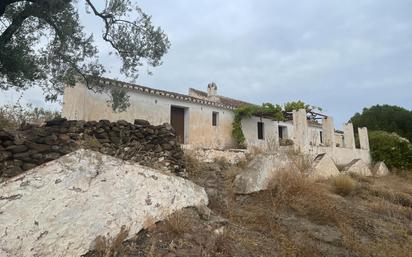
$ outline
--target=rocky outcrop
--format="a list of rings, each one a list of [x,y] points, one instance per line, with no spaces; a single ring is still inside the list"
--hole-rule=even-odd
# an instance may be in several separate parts
[[[314,180],[321,179],[326,179],[335,176],[339,175],[340,173],[338,169],[332,159],[326,154],[319,154],[314,160],[311,167],[308,172],[309,178],[316,179]]]
[[[129,228],[129,236],[133,236],[146,225],[150,225],[164,218],[175,211],[188,206],[207,205],[208,199],[204,189],[187,180],[152,169],[138,165],[96,152],[88,150],[79,150],[58,159],[42,165],[0,184],[0,256],[8,257],[53,256],[80,256],[84,254],[92,247],[91,243],[98,235],[105,235],[112,238],[119,232],[122,226]]]
[[[123,121],[111,122],[107,120],[85,122],[81,121],[70,121],[63,119],[50,120],[43,126],[28,125],[17,132],[12,134],[4,131],[0,131],[0,177],[12,177],[41,164],[58,158],[82,147],[94,150],[126,160],[134,161],[140,164],[175,172],[184,170],[183,152],[176,140],[175,133],[170,125],[153,126],[142,120],[138,120],[133,124]]]
[[[373,172],[374,176],[380,177],[389,175],[390,173],[389,169],[388,168],[385,163],[381,161],[382,162],[378,162],[374,165]]]
[[[343,168],[342,172],[347,173],[351,173],[356,174],[362,176],[372,176],[372,173],[370,168],[363,160],[359,159],[355,159]]]
[[[279,153],[269,154],[265,154],[257,155],[249,164],[244,170],[235,177],[234,184],[234,189],[237,194],[248,194],[259,191],[264,190],[268,188],[275,177],[281,171],[293,172],[297,170],[296,166],[288,156],[287,154],[280,152]]]

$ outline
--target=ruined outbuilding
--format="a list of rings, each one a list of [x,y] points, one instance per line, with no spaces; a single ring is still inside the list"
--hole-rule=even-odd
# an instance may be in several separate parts
[[[218,95],[218,86],[214,83],[209,84],[206,92],[190,88],[187,95],[122,82],[99,77],[95,83],[106,88],[115,88],[124,90],[129,97],[130,105],[125,112],[114,112],[108,102],[110,98],[108,94],[94,92],[79,82],[73,87],[66,87],[64,95],[63,116],[69,119],[76,120],[97,121],[105,118],[112,121],[121,120],[132,121],[136,119],[146,120],[155,126],[167,123],[171,124],[175,130],[179,143],[192,148],[225,149],[237,148],[237,146],[232,136],[233,124],[236,108],[250,103]],[[335,129],[332,117],[307,111],[302,109],[288,114],[286,121],[277,121],[268,117],[254,116],[242,120],[242,128],[247,148],[259,148],[265,150],[292,147],[315,158],[317,155],[325,153],[334,161],[336,165],[343,166],[355,159],[362,159],[367,165],[371,163],[367,128],[358,128],[360,147],[356,147],[353,125],[349,123],[344,125],[343,132]]]

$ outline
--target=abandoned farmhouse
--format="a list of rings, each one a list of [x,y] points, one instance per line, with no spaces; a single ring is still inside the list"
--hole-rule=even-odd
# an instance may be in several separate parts
[[[129,96],[130,106],[124,112],[114,112],[112,108],[108,103],[108,95],[90,90],[82,83],[78,83],[73,87],[65,87],[62,115],[68,119],[89,121],[106,119],[111,121],[122,120],[132,122],[136,119],[148,120],[152,125],[160,125],[169,122],[175,130],[179,143],[196,148],[228,149],[236,147],[232,134],[232,125],[235,116],[234,111],[237,107],[250,103],[218,95],[216,84],[210,83],[207,87],[207,92],[190,88],[187,95],[126,83],[100,77],[99,82],[107,87],[115,87],[124,89]],[[344,124],[343,132],[335,130],[333,118],[328,116],[317,114],[317,120],[309,119],[307,111],[303,109],[298,111],[294,111],[285,121],[278,121],[268,118],[256,116],[242,120],[242,128],[247,147],[267,148],[269,144],[281,147],[292,142],[295,148],[313,156],[323,153],[328,153],[337,165],[345,165],[356,159],[361,159],[367,163],[371,163],[367,128],[358,128],[360,148],[356,148],[353,124]]]

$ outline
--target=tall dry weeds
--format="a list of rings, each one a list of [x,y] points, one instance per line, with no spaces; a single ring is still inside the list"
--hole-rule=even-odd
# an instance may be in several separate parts
[[[357,186],[357,182],[349,176],[347,175],[340,175],[331,179],[333,184],[335,193],[340,194],[338,195],[346,196],[348,195],[355,190]]]

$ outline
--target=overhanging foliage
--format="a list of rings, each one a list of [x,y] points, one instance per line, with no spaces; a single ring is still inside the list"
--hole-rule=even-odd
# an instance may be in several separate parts
[[[37,85],[43,89],[47,100],[56,100],[58,95],[62,94],[65,85],[73,85],[76,79],[82,79],[88,88],[98,92],[106,89],[91,82],[92,78],[102,75],[105,71],[105,67],[99,61],[98,50],[91,35],[87,35],[80,23],[78,9],[84,4],[88,12],[99,19],[103,28],[101,37],[122,61],[120,72],[133,80],[139,76],[139,68],[144,65],[153,66],[160,66],[162,56],[166,53],[170,46],[168,38],[160,28],[152,25],[151,18],[130,0],[0,0],[0,89],[6,90],[10,89],[23,90]]]
[[[240,107],[235,110],[235,116],[234,120],[233,125],[232,135],[239,147],[245,147],[245,137],[243,133],[242,126],[241,122],[243,118],[249,118],[253,116],[265,117],[280,121],[285,119],[282,112],[282,107],[279,105],[274,105],[269,103],[265,103],[260,106],[252,105],[244,105]]]

